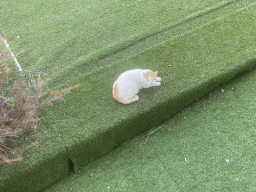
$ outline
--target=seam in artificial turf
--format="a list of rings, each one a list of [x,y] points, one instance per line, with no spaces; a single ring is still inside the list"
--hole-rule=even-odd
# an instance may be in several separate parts
[[[69,157],[68,160],[69,172],[72,173],[74,172],[74,163]]]

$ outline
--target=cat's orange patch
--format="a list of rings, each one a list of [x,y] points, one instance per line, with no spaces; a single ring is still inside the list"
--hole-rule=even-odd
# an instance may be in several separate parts
[[[117,85],[116,84],[113,90],[113,96],[117,101],[119,97]]]
[[[120,97],[119,94],[118,89],[116,84],[115,87],[114,87],[112,92],[113,94],[114,99],[115,99],[119,102],[123,104],[129,104],[138,100],[138,96],[128,100],[125,100]]]
[[[147,71],[144,75],[145,79],[148,80],[151,76],[154,80],[155,78],[156,80],[157,76],[158,71],[155,72],[151,71]]]

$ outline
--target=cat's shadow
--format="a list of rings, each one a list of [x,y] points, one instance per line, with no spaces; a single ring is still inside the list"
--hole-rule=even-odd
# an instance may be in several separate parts
[[[145,98],[143,97],[148,98],[152,98],[150,97],[154,98],[156,93],[157,93],[157,88],[159,87],[149,87],[151,88],[144,89],[140,89],[139,93],[137,94],[141,97],[139,98]]]

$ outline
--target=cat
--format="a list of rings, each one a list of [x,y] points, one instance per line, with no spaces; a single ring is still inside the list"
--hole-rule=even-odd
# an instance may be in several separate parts
[[[157,76],[158,71],[154,72],[150,70],[146,69],[147,70],[139,69],[135,69],[133,70],[129,70],[122,73],[114,83],[112,92],[114,99],[123,104],[129,104],[139,100],[139,96],[135,94],[139,93],[139,90],[143,88],[147,88],[155,86],[159,86],[161,85],[160,80],[161,82],[161,78]]]

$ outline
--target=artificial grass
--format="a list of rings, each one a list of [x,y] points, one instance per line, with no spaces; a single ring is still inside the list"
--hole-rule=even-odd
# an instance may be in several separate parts
[[[188,17],[184,17],[183,20],[181,18],[175,19],[180,13],[174,11],[175,15],[170,17],[171,19],[169,25],[143,33],[130,36],[114,43],[97,51],[91,53],[91,54],[82,56],[75,60],[71,66],[58,74],[53,78],[50,84],[50,87],[57,86],[61,84],[66,82],[66,79],[71,79],[77,76],[87,73],[91,72],[91,69],[93,69],[106,66],[131,56],[148,48],[155,45],[181,34],[195,29],[196,28],[210,23],[216,19],[222,17],[247,6],[254,2],[251,0],[238,1],[240,0],[234,2],[230,1],[220,2],[220,4],[214,4],[201,12],[200,13],[196,12]],[[179,11],[187,11],[186,9],[180,8]],[[176,9],[176,6],[173,7]]]
[[[213,0],[203,1],[194,0],[185,3],[165,0],[160,3],[155,1],[137,1],[133,2],[109,0],[99,2],[90,0],[85,2],[77,0],[73,1],[64,0],[56,2],[49,0],[41,2],[29,0],[22,0],[18,2],[12,1],[5,1],[0,9],[2,22],[1,29],[8,40],[12,40],[18,36],[24,40],[23,49],[27,51],[18,58],[25,70],[34,71],[40,71],[45,73],[52,78],[56,77],[61,73],[77,68],[79,64],[85,66],[81,69],[86,73],[103,66],[101,62],[96,64],[95,58],[99,60],[105,55],[119,50],[126,46],[126,43],[145,35],[166,27],[218,6],[231,1],[227,0]],[[121,57],[127,57],[126,54]],[[91,63],[87,61],[94,60]],[[108,62],[112,64],[113,60]]]
[[[41,192],[61,191],[59,192],[72,191],[105,191],[109,190],[114,191],[168,191],[168,185],[174,191],[178,191],[178,187],[175,186],[175,182],[170,181],[168,174],[165,171],[163,167],[155,157],[153,152],[145,145],[145,141],[139,136],[128,141],[105,156],[95,160],[75,174],[74,173],[59,182],[44,190]]]
[[[253,44],[255,27],[254,22],[253,8],[255,8],[255,3],[234,13],[213,22],[172,38],[168,41],[166,41],[129,58],[105,67],[96,70],[90,73],[76,77],[71,81],[66,83],[64,86],[70,86],[76,84],[82,84],[77,88],[60,103],[55,103],[55,106],[49,107],[42,111],[43,120],[39,124],[39,133],[47,128],[55,131],[57,137],[61,138],[62,148],[67,150],[68,158],[64,164],[54,165],[57,170],[65,169],[65,173],[61,176],[65,176],[68,171],[72,170],[72,163],[68,164],[69,160],[73,161],[75,170],[77,171],[95,158],[106,153],[127,139],[148,129],[154,125],[166,119],[183,107],[193,101],[218,85],[229,80],[235,75],[240,72],[255,66],[255,60],[251,56],[255,55],[255,49]],[[161,87],[142,90],[140,93],[140,101],[128,106],[124,106],[114,101],[111,95],[112,84],[120,73],[127,69],[138,68],[148,68],[159,71],[159,76],[163,79],[163,83]],[[52,149],[52,145],[48,145],[50,152],[54,154],[48,158],[48,161],[54,161],[56,149]],[[43,176],[34,183],[42,182],[39,187],[47,186],[50,182],[44,181]],[[23,182],[23,187],[27,187],[27,183],[32,187],[34,186],[27,182]],[[61,178],[59,175],[50,181],[53,182]],[[47,143],[41,142],[43,148],[47,147]],[[41,137],[44,141],[48,138],[42,135],[37,137]],[[46,174],[50,175],[52,170],[48,170]],[[36,167],[34,171],[40,172]],[[49,70],[52,69],[50,65]]]
[[[45,120],[43,120],[41,126],[56,126],[68,150],[68,156],[74,163],[76,171],[91,161],[96,157],[104,154],[120,144],[125,140],[144,131],[168,118],[182,108],[198,98],[202,96],[217,86],[228,81],[238,73],[243,71],[248,70],[256,65],[255,58],[248,59],[250,55],[255,54],[254,40],[255,36],[254,14],[255,4],[228,16],[217,20],[209,24],[171,39],[135,55],[127,59],[109,66],[79,77],[67,83],[65,86],[69,86],[80,83],[80,87],[73,91],[63,102],[45,110],[44,115]],[[162,86],[154,88],[142,90],[139,94],[141,99],[132,105],[124,106],[118,103],[111,96],[112,84],[120,72],[133,68],[148,68],[159,71],[159,75],[162,79]]]
[[[255,111],[255,92],[256,94],[255,78],[256,71],[246,73],[233,81],[216,89],[203,98],[201,102],[196,102],[190,107],[183,110],[170,120],[164,130],[158,133],[158,139],[149,140],[150,145],[158,155],[173,178],[180,187],[182,191],[209,191],[221,187],[226,188],[231,191],[255,191],[256,186],[253,180],[256,168],[255,159]],[[167,150],[172,152],[167,155]]]
[[[105,156],[96,159],[76,173],[72,174],[66,178],[43,191],[44,192],[63,191],[105,191],[109,190],[114,191],[256,191],[255,177],[256,175],[255,152],[256,148],[255,142],[256,138],[255,129],[256,95],[256,69],[241,74],[226,84],[216,88],[204,96],[178,112],[168,120],[156,126],[150,130],[127,141]]]
[[[28,192],[33,191],[39,191],[57,181],[67,176],[70,172],[68,158],[66,152],[66,150],[63,146],[61,139],[55,129],[51,129],[48,127],[40,127],[35,132],[28,134],[22,136],[25,137],[19,147],[23,148],[32,143],[37,141],[38,145],[35,146],[30,149],[24,151],[23,155],[24,159],[21,161],[13,162],[9,164],[5,164],[0,166],[1,179],[0,186],[0,191],[7,192],[17,192],[24,191]]]

